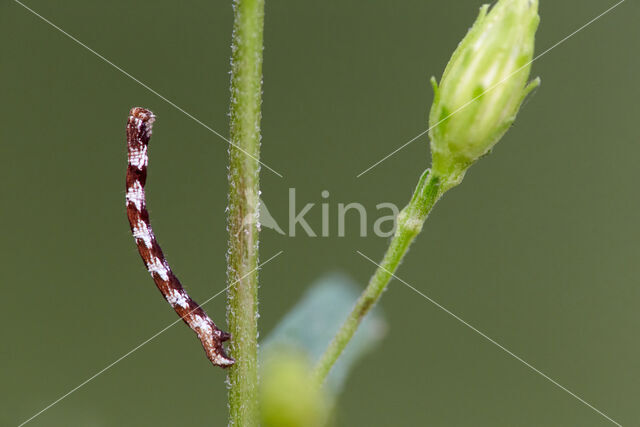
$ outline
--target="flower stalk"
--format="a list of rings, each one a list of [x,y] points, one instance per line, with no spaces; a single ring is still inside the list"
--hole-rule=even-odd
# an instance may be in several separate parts
[[[490,151],[512,125],[526,95],[540,83],[539,78],[528,84],[534,49],[535,34],[539,23],[538,0],[499,0],[489,12],[489,5],[483,6],[475,23],[452,55],[439,85],[432,79],[435,95],[429,118],[432,160],[432,167],[423,174],[409,203],[398,216],[395,234],[379,266],[351,312],[316,365],[315,376],[317,383],[323,383],[337,359],[353,336],[359,324],[379,299],[415,238],[420,232],[431,210],[444,193],[459,184],[470,166]]]
[[[400,213],[397,220],[396,230],[385,255],[366,288],[357,301],[354,307],[320,359],[315,367],[314,376],[317,383],[321,384],[325,380],[331,369],[355,333],[362,320],[379,299],[415,238],[420,232],[429,213],[442,194],[442,189],[439,177],[427,170],[423,174],[408,205]]]

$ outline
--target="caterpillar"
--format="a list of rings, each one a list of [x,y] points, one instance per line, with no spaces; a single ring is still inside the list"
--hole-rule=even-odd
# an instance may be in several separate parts
[[[197,334],[208,358],[213,364],[224,368],[234,364],[234,360],[225,354],[223,343],[231,338],[231,335],[219,329],[198,304],[188,295],[178,279],[172,271],[157,241],[150,224],[149,214],[146,208],[145,188],[148,162],[148,145],[152,132],[152,127],[156,116],[146,108],[134,107],[130,111],[126,128],[128,155],[128,163],[126,177],[126,209],[131,231],[142,259],[160,292],[182,320]]]

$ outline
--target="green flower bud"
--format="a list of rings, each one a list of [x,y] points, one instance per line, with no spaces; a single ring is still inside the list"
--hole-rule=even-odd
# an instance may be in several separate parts
[[[529,77],[534,48],[535,33],[539,23],[538,0],[500,0],[488,13],[489,5],[482,6],[477,20],[455,51],[446,68],[439,86],[432,77],[435,96],[430,115],[430,131],[433,173],[453,181],[460,182],[466,169],[480,157],[488,153],[512,124],[526,95],[540,83],[539,78],[527,84]]]
[[[261,405],[261,425],[265,427],[319,427],[326,426],[329,417],[330,407],[328,397],[322,388],[318,387],[310,375],[312,367],[304,353],[296,348],[287,346],[276,353],[271,352],[264,357],[261,373],[260,399]]]

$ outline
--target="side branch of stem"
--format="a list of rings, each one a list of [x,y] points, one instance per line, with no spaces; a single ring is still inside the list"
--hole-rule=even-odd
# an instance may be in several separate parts
[[[408,250],[415,237],[419,234],[429,213],[443,192],[439,178],[427,170],[421,177],[410,202],[399,214],[395,233],[380,265],[370,280],[368,285],[359,298],[351,312],[316,365],[314,374],[316,381],[320,384],[324,382],[332,367],[338,359],[353,336],[362,320],[378,301],[389,282]]]

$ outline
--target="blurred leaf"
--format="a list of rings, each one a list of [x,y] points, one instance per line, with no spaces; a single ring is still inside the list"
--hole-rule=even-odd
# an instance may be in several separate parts
[[[261,358],[276,356],[281,352],[296,348],[305,352],[312,366],[320,357],[354,305],[361,292],[361,288],[348,277],[338,272],[324,276],[313,283],[308,291],[267,337],[261,345]],[[327,380],[327,389],[333,394],[339,393],[351,368],[355,362],[375,346],[382,338],[386,330],[386,324],[380,311],[377,307],[365,318],[346,349],[333,368]]]

